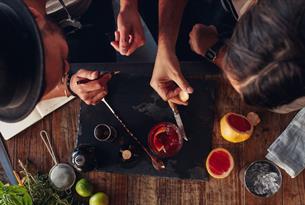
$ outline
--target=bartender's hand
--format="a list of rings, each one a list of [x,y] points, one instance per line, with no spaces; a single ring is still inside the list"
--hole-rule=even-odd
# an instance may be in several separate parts
[[[137,5],[133,4],[129,4],[127,5],[121,5],[122,9],[121,7],[117,20],[117,30],[115,33],[115,41],[111,42],[111,44],[114,48],[116,50],[122,55],[130,56],[136,49],[144,45],[145,41],[145,38],[143,29],[140,18],[140,14],[138,12]]]
[[[179,99],[179,94],[182,90],[190,94],[194,91],[185,79],[181,71],[178,59],[174,53],[165,49],[159,46],[152,77],[150,84],[163,100],[168,101],[168,100],[174,103],[182,105],[187,105],[187,102],[183,102],[183,101]]]
[[[189,34],[189,43],[192,50],[199,55],[204,56],[207,50],[213,46],[218,40],[218,33],[216,27],[212,25],[208,26],[201,24],[195,24],[192,29],[192,30]]]
[[[83,69],[80,69],[79,71],[72,76],[70,82],[70,86],[71,90],[83,100],[86,104],[90,105],[94,105],[100,102],[108,93],[108,89],[107,84],[108,82],[111,78],[112,77],[110,73],[106,74],[99,78],[100,72],[98,71],[91,71]],[[76,83],[80,80],[84,80],[85,79],[92,80],[88,82],[83,84],[78,84]]]

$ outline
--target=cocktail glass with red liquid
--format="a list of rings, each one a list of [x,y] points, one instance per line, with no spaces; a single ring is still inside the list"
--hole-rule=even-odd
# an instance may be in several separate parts
[[[158,124],[152,128],[149,134],[148,141],[148,145],[154,154],[158,156],[158,157],[167,158],[175,156],[181,149],[183,144],[183,139],[180,133],[178,128],[175,124],[167,122],[163,122]]]

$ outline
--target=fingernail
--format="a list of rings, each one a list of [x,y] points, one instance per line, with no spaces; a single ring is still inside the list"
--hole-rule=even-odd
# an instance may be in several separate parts
[[[193,93],[193,88],[192,87],[188,87],[186,91],[188,91],[186,92],[190,94]]]
[[[91,75],[92,78],[96,78],[98,73],[98,71],[94,71]]]

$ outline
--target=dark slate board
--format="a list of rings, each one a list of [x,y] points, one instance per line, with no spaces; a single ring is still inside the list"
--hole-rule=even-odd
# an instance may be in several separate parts
[[[211,149],[211,141],[214,118],[214,96],[216,85],[215,81],[188,79],[195,91],[191,96],[188,107],[179,106],[180,113],[185,127],[186,133],[190,140],[184,143],[182,150],[173,158],[166,160],[166,171],[158,172],[153,168],[149,159],[143,152],[137,164],[130,168],[123,167],[119,159],[119,144],[123,141],[133,143],[122,127],[103,103],[93,106],[88,106],[82,102],[81,107],[79,129],[77,145],[87,144],[97,146],[97,152],[98,170],[107,172],[144,175],[190,179],[206,180],[208,176],[204,166],[206,157]],[[175,123],[173,115],[169,107],[153,90],[149,85],[149,77],[141,75],[132,75],[123,73],[116,76],[112,79],[109,85],[109,93],[106,99],[108,102],[139,139],[146,145],[149,131],[155,124],[165,121]],[[105,123],[112,126],[117,130],[119,138],[115,143],[100,142],[95,139],[93,133],[94,127],[100,123]]]

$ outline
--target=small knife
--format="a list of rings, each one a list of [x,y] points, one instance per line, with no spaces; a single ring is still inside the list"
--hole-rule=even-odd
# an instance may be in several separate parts
[[[5,174],[6,174],[10,184],[13,185],[17,185],[18,183],[14,174],[14,172],[6,149],[4,145],[2,136],[0,133],[0,161],[1,165],[4,170]]]
[[[176,121],[177,125],[179,129],[180,133],[185,141],[186,141],[190,140],[188,139],[185,132],[183,123],[178,109],[176,105],[173,103],[169,101],[169,103],[168,101],[169,105],[171,108],[174,114],[174,117]]]

